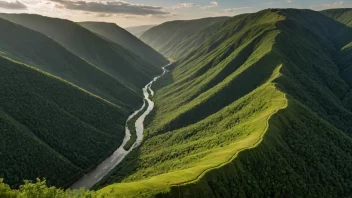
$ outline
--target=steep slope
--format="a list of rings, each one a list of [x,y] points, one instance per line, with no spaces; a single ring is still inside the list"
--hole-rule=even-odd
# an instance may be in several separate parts
[[[224,22],[219,30],[219,24],[214,24],[214,30],[196,50],[192,50],[173,66],[172,73],[163,79],[155,96],[156,110],[148,125],[144,143],[136,150],[99,185],[112,184],[101,189],[99,193],[112,197],[119,195],[134,197],[142,196],[191,197],[281,196],[290,197],[309,195],[313,197],[345,197],[351,194],[352,128],[352,113],[344,99],[351,93],[351,88],[339,71],[342,66],[335,59],[335,55],[348,39],[342,33],[346,31],[346,26],[326,16],[311,10],[271,9],[252,14],[238,16]]]
[[[94,22],[82,22],[78,24],[87,29],[108,39],[115,43],[120,45],[134,53],[144,60],[153,65],[157,67],[165,66],[169,62],[165,58],[153,49],[134,36],[124,29],[112,23]]]
[[[0,56],[0,158],[0,178],[13,187],[17,187],[24,179],[47,178],[48,184],[63,187],[67,186],[73,182],[104,159],[121,144],[124,136],[124,124],[128,113],[121,108],[56,77],[29,66],[21,64]]]
[[[74,84],[115,104],[131,110],[141,104],[141,96],[138,92],[131,89],[122,84],[116,79],[99,69],[73,54],[54,41],[42,34],[13,23],[0,18],[0,28],[4,30],[0,34],[0,52],[2,56],[6,56],[18,61],[34,66],[44,71],[61,78]]]
[[[334,9],[324,10],[320,12],[344,24],[350,27],[352,27],[352,17],[351,19],[352,13],[352,8],[347,8],[343,9]]]
[[[227,17],[216,17],[214,18],[207,18],[195,20],[183,21],[173,21],[162,24],[152,28],[143,34],[140,39],[155,49],[160,53],[167,57],[177,59],[179,54],[174,55],[174,49],[178,44],[183,42],[189,38],[192,34],[200,31],[200,30],[212,25],[212,24],[220,22],[229,18]]]
[[[46,17],[37,15],[21,14],[1,14],[0,17],[42,33],[59,43],[73,53],[99,68],[108,74],[116,78],[128,86],[140,88],[146,84],[162,70],[147,63],[131,52],[120,46],[95,34],[75,23],[67,20]]]
[[[139,37],[144,33],[150,29],[156,26],[157,25],[145,25],[141,26],[135,26],[124,28],[132,34],[136,36],[137,37]]]

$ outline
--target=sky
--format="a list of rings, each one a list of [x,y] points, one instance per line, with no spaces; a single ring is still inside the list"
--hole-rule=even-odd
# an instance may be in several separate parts
[[[256,12],[263,9],[270,8],[303,8],[317,10],[321,10],[335,8],[352,8],[352,0],[0,0],[0,12],[7,13],[30,13],[53,17],[68,19],[74,21],[102,21],[115,23],[122,27],[126,27],[143,25],[158,24],[168,21],[177,20],[187,20],[207,17],[226,16],[234,16],[239,14]]]

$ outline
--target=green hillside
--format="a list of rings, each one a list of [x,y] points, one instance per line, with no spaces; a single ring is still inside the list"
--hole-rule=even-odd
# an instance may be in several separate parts
[[[144,25],[140,26],[135,26],[124,28],[132,34],[136,36],[137,37],[139,37],[144,33],[153,27],[157,26],[155,25]]]
[[[80,58],[70,52],[56,42],[44,35],[19,25],[14,24],[6,20],[0,19],[0,28],[4,30],[0,34],[0,52],[2,56],[6,56],[23,63],[34,66],[40,69],[70,82],[113,103],[121,106],[131,111],[141,104],[141,94],[138,92],[127,87],[111,76]]]
[[[96,22],[82,22],[78,24],[87,29],[104,37],[120,45],[134,53],[147,62],[157,67],[165,66],[168,62],[166,59],[152,48],[144,43],[124,29],[112,23]]]
[[[335,55],[335,59],[340,67],[340,71],[346,82],[350,84],[351,87],[352,85],[352,78],[350,78],[352,75],[352,39],[350,38],[352,34],[352,9],[330,9],[332,10],[328,10],[322,11],[322,13],[346,25],[345,30],[340,33],[336,39],[337,40],[342,40],[342,45],[339,46],[340,50],[340,52]],[[351,102],[352,102],[351,98],[351,94],[348,100],[346,100],[346,104],[350,106]]]
[[[175,21],[167,22],[152,28],[144,33],[140,38],[143,41],[152,47],[165,56],[170,58],[177,59],[184,51],[180,50],[177,54],[174,49],[181,43],[183,43],[193,34],[213,24],[224,21],[229,17],[216,17],[214,18],[207,18],[194,20],[182,21]],[[193,40],[191,43],[193,44]]]
[[[192,50],[175,63],[171,74],[167,75],[154,87],[159,88],[154,98],[157,107],[147,125],[147,130],[143,144],[135,150],[107,177],[98,186],[107,186],[98,191],[99,195],[139,197],[143,196],[178,197],[295,197],[299,196],[322,197],[345,197],[351,195],[352,177],[352,146],[352,113],[350,108],[351,88],[347,80],[352,78],[349,73],[340,73],[340,68],[347,67],[338,58],[341,48],[351,42],[352,37],[345,34],[350,30],[346,26],[318,12],[307,10],[281,9],[270,9],[251,14],[234,17],[222,23],[213,24],[212,30],[196,50]],[[197,33],[199,37],[207,35],[202,30]],[[191,36],[189,42],[195,37]]]
[[[5,58],[0,57],[0,107],[0,178],[4,178],[4,182],[14,187],[20,185],[24,179],[34,180],[38,178],[46,178],[49,185],[65,187],[72,183],[114,151],[122,142],[124,135],[124,124],[128,113],[121,108],[56,77],[29,66],[21,64]]]
[[[344,24],[350,27],[352,27],[352,17],[351,19],[352,13],[352,9],[350,8],[347,8],[343,9],[331,9],[322,11],[322,13]]]
[[[95,34],[79,25],[73,22],[66,20],[46,17],[38,15],[22,14],[1,14],[0,17],[42,33],[46,35],[60,44],[76,55],[84,59],[125,84],[133,88],[141,88],[146,84],[155,76],[161,72],[160,68],[149,64],[131,52],[120,46]]]

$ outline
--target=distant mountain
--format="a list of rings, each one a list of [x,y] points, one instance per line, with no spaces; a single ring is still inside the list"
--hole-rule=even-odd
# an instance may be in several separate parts
[[[216,23],[224,21],[230,17],[216,17],[214,18],[207,18],[194,20],[180,21],[175,21],[167,22],[152,28],[144,33],[140,38],[143,41],[155,49],[160,53],[167,57],[177,59],[181,55],[185,53],[181,49],[177,51],[177,46],[182,43],[183,43],[187,40],[192,44],[196,44],[192,41],[188,40],[191,35]]]
[[[0,177],[13,187],[17,187],[25,179],[34,180],[38,178],[47,178],[48,184],[62,187],[66,187],[79,178],[88,170],[92,168],[114,151],[122,142],[124,135],[124,125],[128,112],[69,83],[33,67],[15,62],[0,56],[0,137],[1,141],[0,148]]]
[[[0,28],[4,30],[0,32],[0,50],[2,55],[9,57],[15,60],[35,67],[72,83],[115,104],[131,110],[140,104],[141,104],[141,94],[125,86],[115,78],[99,69],[98,68],[73,54],[68,50],[46,36],[40,33],[16,24],[10,22],[0,18]]]
[[[191,49],[186,44],[184,49],[170,48],[166,54],[175,54],[181,58],[170,68],[171,74],[165,76],[153,87],[158,89],[154,98],[157,109],[150,118],[142,145],[137,149],[101,183],[99,193],[111,196],[200,197],[347,197],[352,194],[352,113],[351,104],[352,86],[349,82],[352,78],[352,74],[345,71],[351,63],[343,61],[352,54],[349,47],[352,40],[349,27],[316,11],[289,9],[268,9],[257,13],[240,15],[193,32],[190,36],[182,38],[182,43],[197,42],[197,48]],[[154,44],[161,43],[166,38],[162,36],[148,40]],[[142,38],[152,31],[165,26],[160,25],[145,33]],[[185,54],[180,56],[177,52],[183,50]],[[345,51],[345,56],[339,55]]]
[[[332,9],[321,11],[324,14],[346,25],[350,27],[352,27],[352,20],[351,15],[352,17],[352,8],[346,8],[344,9]]]
[[[90,31],[75,23],[67,20],[46,17],[38,15],[22,14],[0,14],[0,17],[29,28],[42,33],[46,35],[60,44],[76,55],[84,59],[131,88],[141,88],[155,76],[161,72],[160,68],[149,64],[131,52],[113,42],[98,36]]]
[[[80,25],[95,33],[100,35],[114,42],[115,43],[120,45],[134,53],[144,60],[153,65],[157,67],[165,66],[168,62],[163,56],[137,38],[127,31],[125,29],[121,28],[115,24],[111,23],[97,22],[81,22]]]
[[[136,26],[124,28],[132,34],[136,36],[136,37],[140,37],[143,33],[147,31],[153,27],[157,26],[155,25],[145,25],[141,26]]]

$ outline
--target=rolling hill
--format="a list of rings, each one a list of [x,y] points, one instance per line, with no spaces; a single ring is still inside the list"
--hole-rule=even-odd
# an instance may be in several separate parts
[[[87,29],[108,39],[115,43],[120,45],[134,53],[144,60],[152,65],[157,67],[164,66],[169,63],[165,58],[153,49],[134,36],[124,29],[112,23],[96,22],[82,22],[78,24]]]
[[[186,49],[181,49],[176,53],[176,48],[180,43],[184,43],[192,34],[213,24],[218,22],[225,21],[229,17],[216,17],[214,18],[207,18],[194,20],[180,21],[175,21],[167,22],[152,28],[144,33],[140,38],[143,41],[155,49],[160,53],[169,58],[178,59],[180,55],[182,55]],[[191,42],[191,46],[195,43]]]
[[[140,26],[135,26],[124,28],[132,34],[136,36],[136,37],[140,37],[143,33],[147,31],[153,27],[157,26],[155,25],[144,25]]]
[[[345,197],[351,195],[352,147],[352,114],[350,106],[351,86],[348,81],[352,76],[340,69],[347,67],[339,58],[342,49],[351,42],[350,28],[321,13],[309,10],[283,9],[270,9],[256,13],[237,16],[194,33],[188,42],[192,42],[192,38],[208,35],[197,49],[188,51],[173,65],[171,74],[164,77],[155,88],[159,89],[155,94],[156,110],[147,125],[147,130],[143,144],[129,155],[98,187],[104,187],[98,191],[101,195],[138,197],[143,196],[172,197],[292,197],[299,196],[322,197]]]
[[[12,22],[42,33],[49,37],[73,53],[89,62],[111,76],[117,79],[124,84],[132,89],[141,88],[146,84],[155,76],[161,72],[161,65],[157,67],[149,64],[133,53],[119,45],[103,38],[75,23],[67,20],[46,17],[38,15],[22,14],[0,14],[0,17]]]

